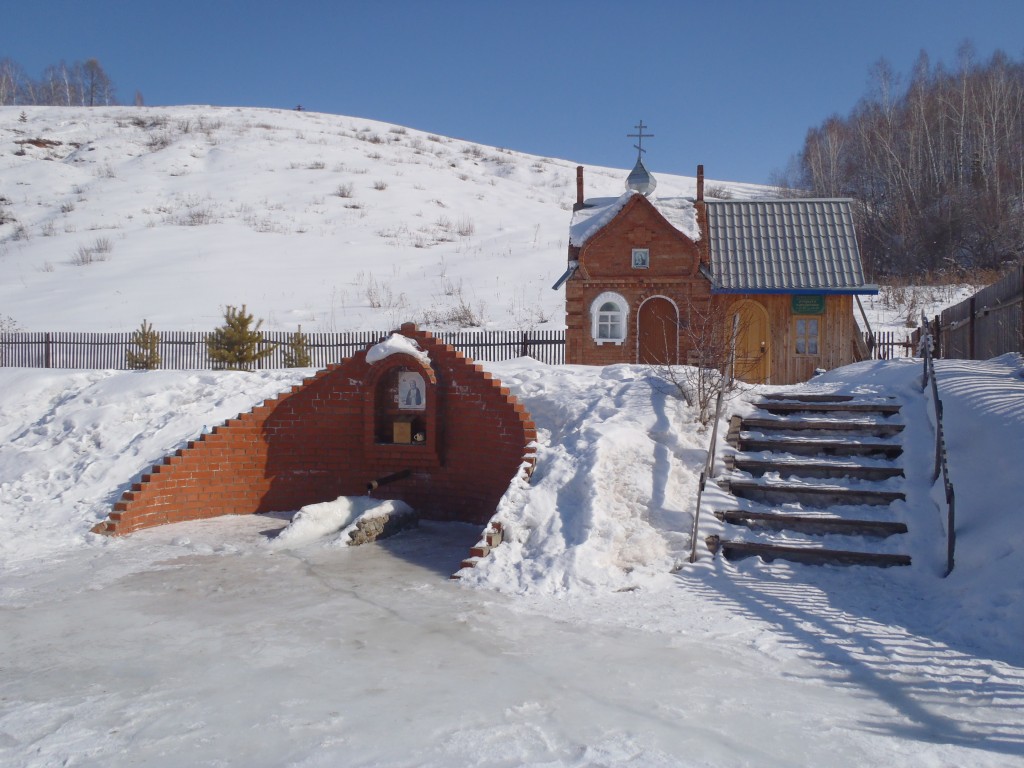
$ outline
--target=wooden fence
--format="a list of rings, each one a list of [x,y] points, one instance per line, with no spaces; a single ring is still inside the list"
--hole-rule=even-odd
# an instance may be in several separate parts
[[[893,331],[879,331],[874,334],[873,347],[869,344],[871,351],[870,359],[877,360],[886,360],[898,358],[915,357],[916,347],[908,334],[903,334]]]
[[[132,333],[19,332],[0,334],[0,367],[70,368],[89,369],[128,369],[124,354],[131,346]],[[439,332],[434,335],[469,357],[482,361],[500,361],[522,356],[530,356],[542,362],[558,365],[565,361],[565,331],[484,331],[480,332]],[[339,361],[388,336],[384,331],[304,333],[311,367],[320,368]],[[214,367],[207,354],[205,331],[159,332],[159,350],[162,369],[210,369]],[[256,365],[261,369],[284,368],[284,355],[294,335],[288,332],[263,332],[263,339],[274,351]]]
[[[983,360],[1010,352],[1024,353],[1024,314],[1021,309],[1024,295],[1024,264],[1014,268],[1000,280],[983,289],[967,300],[944,310],[938,318],[937,355],[946,358]]]

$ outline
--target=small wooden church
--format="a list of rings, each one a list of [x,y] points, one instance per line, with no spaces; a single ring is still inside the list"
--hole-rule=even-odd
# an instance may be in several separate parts
[[[853,224],[850,199],[705,200],[703,166],[698,166],[696,198],[654,196],[656,181],[643,165],[640,145],[638,159],[626,182],[626,192],[617,198],[584,199],[582,165],[577,170],[577,197],[570,226],[567,270],[553,287],[566,289],[566,362],[572,364],[717,364],[712,347],[722,348],[736,327],[736,375],[751,383],[791,384],[809,380],[818,370],[835,368],[867,357],[867,349],[854,317],[855,296],[877,293],[877,286],[866,284]]]

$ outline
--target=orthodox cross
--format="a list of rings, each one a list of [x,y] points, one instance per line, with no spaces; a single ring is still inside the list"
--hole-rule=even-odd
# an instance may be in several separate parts
[[[633,145],[638,151],[638,160],[640,160],[644,151],[645,151],[642,147],[642,142],[643,138],[653,138],[654,134],[644,134],[643,132],[644,128],[648,128],[650,126],[645,126],[641,120],[638,126],[633,126],[638,130],[638,134],[627,134],[627,137],[632,138],[638,138],[638,144]]]

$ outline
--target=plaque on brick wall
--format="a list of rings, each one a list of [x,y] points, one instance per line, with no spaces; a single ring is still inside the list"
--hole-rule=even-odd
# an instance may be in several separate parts
[[[814,294],[810,295],[793,295],[791,298],[791,310],[793,315],[819,315],[824,314],[825,308],[825,296],[820,294]]]

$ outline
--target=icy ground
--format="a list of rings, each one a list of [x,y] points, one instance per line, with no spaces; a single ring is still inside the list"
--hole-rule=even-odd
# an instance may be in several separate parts
[[[529,407],[540,428],[540,463],[532,486],[511,490],[500,511],[525,534],[471,577],[454,584],[447,577],[480,533],[469,526],[430,524],[377,545],[345,550],[319,541],[288,547],[270,543],[292,512],[160,527],[112,541],[86,533],[133,477],[166,452],[203,429],[286,387],[298,372],[253,374],[0,371],[0,740],[0,764],[16,766],[525,766],[1024,765],[1024,580],[1019,468],[1024,457],[1024,384],[1021,359],[1009,356],[985,363],[939,362],[959,516],[957,570],[941,579],[942,525],[930,482],[927,411],[917,388],[917,362],[861,363],[814,380],[816,390],[895,394],[908,413],[907,508],[915,566],[902,569],[832,568],[709,559],[672,571],[685,548],[703,439],[689,412],[640,368],[554,369],[526,360],[490,366]]]

